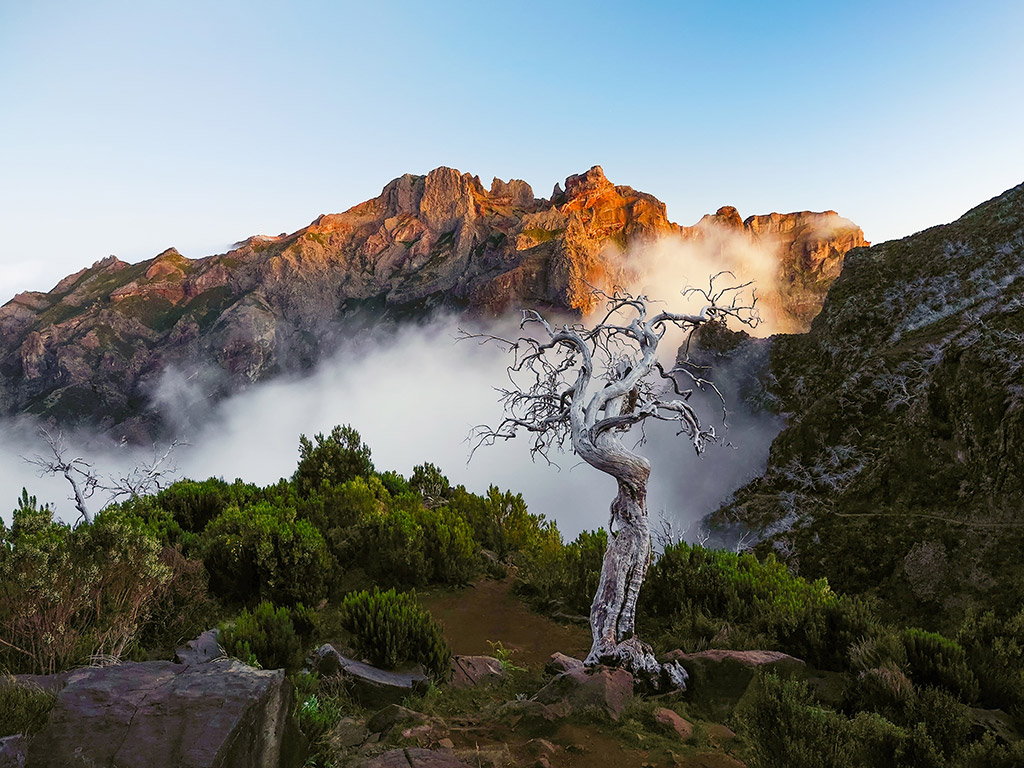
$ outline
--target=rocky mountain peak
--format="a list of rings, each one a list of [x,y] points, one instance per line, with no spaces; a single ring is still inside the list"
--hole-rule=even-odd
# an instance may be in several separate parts
[[[348,318],[371,306],[370,317],[418,315],[438,306],[484,315],[501,315],[526,305],[579,315],[594,308],[593,286],[623,285],[623,258],[642,259],[643,247],[660,238],[693,239],[699,228],[682,228],[668,220],[664,204],[652,195],[610,182],[599,165],[583,173],[569,176],[550,200],[538,199],[525,181],[494,179],[487,190],[476,176],[443,166],[422,175],[407,174],[388,182],[378,196],[338,213],[322,214],[306,227],[289,234],[249,237],[227,253],[190,261],[171,247],[150,260],[132,266],[111,257],[64,279],[51,293],[24,293],[0,309],[0,416],[30,409],[63,422],[101,422],[118,437],[149,441],[160,426],[144,408],[168,365],[189,373],[212,367],[218,370],[216,390],[205,394],[209,401],[276,374],[307,370],[342,342]],[[784,277],[794,269],[790,252],[813,240],[812,256],[831,247],[829,238],[807,239],[808,223],[792,225],[774,214],[755,218],[756,236],[764,238]],[[794,273],[792,297],[810,322],[830,281],[812,270],[810,279]],[[735,230],[740,216],[734,208],[726,207],[704,220]],[[831,275],[837,271],[847,239],[828,255]]]

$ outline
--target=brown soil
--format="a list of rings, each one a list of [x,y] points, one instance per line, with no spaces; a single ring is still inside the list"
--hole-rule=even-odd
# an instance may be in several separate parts
[[[514,649],[513,662],[538,671],[555,650],[582,659],[590,647],[589,629],[582,625],[562,625],[532,611],[512,593],[512,579],[482,581],[471,587],[456,591],[420,592],[420,601],[442,624],[454,654],[494,654],[493,642],[500,642],[507,648]],[[681,766],[685,768],[742,768],[743,764],[720,749],[699,749],[681,742],[675,748],[666,749],[663,741],[659,747],[644,749],[642,743],[629,745],[601,725],[585,722],[564,721],[548,732],[547,737],[556,750],[547,757],[552,768],[651,768],[663,766]],[[536,733],[528,733],[488,718],[470,716],[448,722],[457,754],[472,765],[535,765],[538,755]]]
[[[419,600],[443,626],[453,653],[465,655],[495,655],[491,642],[501,642],[505,648],[513,649],[512,662],[538,670],[556,650],[581,659],[588,653],[591,641],[589,628],[582,625],[562,625],[532,611],[511,592],[512,582],[510,578],[502,581],[484,580],[471,587],[455,592],[422,593]]]

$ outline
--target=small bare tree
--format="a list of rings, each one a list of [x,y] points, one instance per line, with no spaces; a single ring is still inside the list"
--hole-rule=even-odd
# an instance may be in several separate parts
[[[619,490],[610,508],[609,541],[590,615],[593,642],[586,665],[606,664],[625,667],[654,688],[685,687],[686,673],[678,663],[660,665],[650,647],[635,636],[636,602],[650,561],[651,543],[646,498],[651,462],[622,443],[623,434],[651,419],[676,423],[699,454],[716,435],[714,429],[704,427],[689,400],[694,388],[708,388],[722,395],[692,367],[681,363],[667,372],[657,357],[658,346],[671,325],[689,334],[707,322],[733,318],[753,328],[759,321],[754,293],[744,294],[750,283],[718,289],[716,283],[726,272],[710,278],[708,289],[686,289],[684,296],[698,295],[705,305],[698,314],[661,311],[649,316],[649,299],[618,292],[606,298],[606,313],[592,328],[579,323],[553,327],[538,311],[524,310],[520,328],[525,333],[516,340],[463,332],[463,337],[505,345],[515,358],[508,368],[511,388],[499,389],[506,416],[496,428],[485,426],[475,428],[475,447],[515,437],[521,429],[531,434],[531,455],[547,458],[551,448],[565,449],[566,444],[587,463],[615,478]],[[676,376],[685,376],[688,388],[680,389]]]
[[[135,466],[128,473],[110,476],[106,482],[102,480],[92,464],[82,456],[69,456],[69,447],[61,431],[54,433],[45,428],[40,428],[39,433],[49,449],[49,454],[45,456],[37,454],[31,458],[24,458],[27,462],[39,468],[40,476],[53,475],[63,475],[72,488],[72,500],[81,520],[91,524],[93,517],[90,507],[90,499],[98,492],[106,494],[105,506],[117,501],[139,497],[162,490],[167,483],[176,479],[177,470],[171,459],[173,452],[179,444],[176,440],[171,442],[163,454],[155,453],[152,461]]]

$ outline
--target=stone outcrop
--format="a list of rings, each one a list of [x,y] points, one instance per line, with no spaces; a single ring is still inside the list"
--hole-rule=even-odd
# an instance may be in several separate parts
[[[563,717],[571,713],[591,709],[601,710],[617,722],[634,694],[634,681],[632,675],[624,669],[599,666],[572,669],[555,677],[533,697],[533,701],[546,707],[557,715]]]
[[[358,764],[362,768],[470,768],[470,764],[448,753],[419,748],[405,748],[392,750]]]
[[[62,684],[45,727],[28,741],[26,768],[64,768],[102,766],[162,768],[289,768],[302,765],[305,755],[304,743],[292,716],[293,695],[282,670],[268,671],[255,669],[235,661],[227,659],[186,665],[169,662],[126,663],[102,668],[81,668],[62,676]]]
[[[323,677],[340,676],[347,689],[358,701],[366,706],[379,707],[395,704],[414,694],[423,692],[428,684],[428,679],[421,670],[398,672],[383,670],[345,656],[329,644],[324,644],[313,654],[313,669]]]
[[[494,180],[487,189],[476,176],[441,167],[424,176],[407,175],[391,181],[377,197],[337,214],[325,214],[292,234],[249,237],[227,253],[190,260],[171,247],[151,260],[131,265],[110,256],[62,280],[50,293],[23,292],[0,308],[0,416],[29,412],[53,418],[62,425],[89,424],[117,439],[148,441],[162,431],[189,426],[169,422],[159,408],[171,397],[199,425],[211,402],[276,375],[306,371],[337,348],[352,328],[419,317],[439,307],[486,316],[501,315],[525,305],[578,315],[595,307],[591,285],[606,288],[626,284],[628,271],[648,244],[670,237],[683,242],[712,237],[715,230],[736,230],[776,255],[785,309],[805,325],[816,311],[848,248],[864,243],[860,230],[831,212],[754,216],[738,227],[739,213],[729,207],[687,229],[668,221],[664,204],[651,195],[611,183],[597,165],[585,173],[570,176],[550,199],[536,198],[526,182]],[[168,371],[190,385],[169,396],[165,391]]]
[[[504,679],[507,674],[500,661],[493,657],[480,655],[476,656],[454,655],[451,662],[452,674],[450,685],[457,689],[467,689],[494,683]]]

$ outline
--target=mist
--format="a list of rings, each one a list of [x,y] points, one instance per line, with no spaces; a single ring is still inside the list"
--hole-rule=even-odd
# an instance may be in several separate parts
[[[566,539],[607,524],[609,505],[615,493],[615,480],[582,463],[572,454],[552,454],[556,466],[530,461],[528,441],[521,438],[478,449],[470,462],[469,430],[480,424],[496,425],[503,416],[495,387],[505,383],[509,358],[498,346],[456,341],[457,323],[451,318],[396,330],[391,338],[345,347],[305,377],[281,378],[260,384],[212,406],[203,394],[205,382],[217,380],[214,373],[187,376],[169,368],[154,393],[153,403],[180,432],[174,458],[181,477],[200,479],[214,476],[266,485],[293,474],[297,463],[299,434],[328,433],[335,424],[352,424],[369,446],[377,471],[394,470],[408,476],[415,465],[429,461],[439,466],[452,482],[482,494],[491,483],[523,494],[531,511],[556,521]],[[677,532],[691,528],[739,485],[763,469],[769,444],[779,429],[773,420],[748,416],[740,409],[730,417],[729,446],[712,445],[702,457],[696,456],[688,439],[676,436],[670,424],[656,424],[647,429],[648,443],[639,449],[653,460],[648,502],[653,522],[663,513]],[[54,507],[58,517],[70,522],[77,518],[64,478],[42,477],[22,457],[45,452],[46,446],[27,419],[0,423],[0,513],[8,524],[22,487]],[[159,446],[150,449],[101,443],[89,434],[67,434],[71,451],[88,459],[102,477],[151,461]],[[712,423],[720,419],[722,406],[709,402],[703,417]],[[665,352],[670,360],[676,349],[666,344]],[[97,493],[93,513],[105,500]]]

